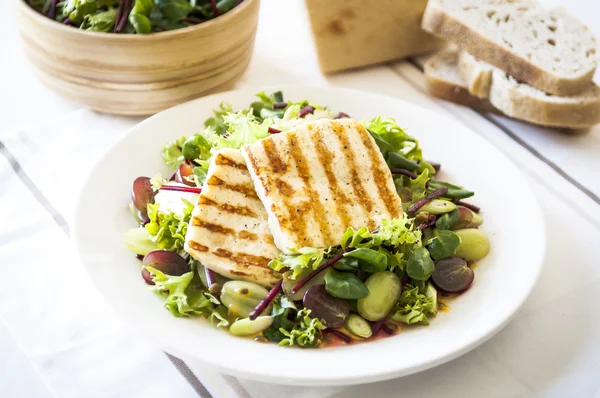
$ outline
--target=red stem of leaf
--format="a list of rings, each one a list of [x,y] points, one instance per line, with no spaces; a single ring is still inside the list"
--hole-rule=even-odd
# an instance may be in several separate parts
[[[400,174],[408,176],[412,179],[416,179],[418,176],[414,173],[410,172],[409,170],[398,168],[390,168],[391,173],[394,174]]]
[[[123,11],[121,12],[119,20],[119,15],[118,13],[116,22],[114,33],[121,33],[125,27],[127,23],[129,15],[130,14],[134,4],[134,0],[122,0],[119,8],[119,12]],[[121,4],[125,3],[122,10],[121,9]]]
[[[477,206],[460,200],[454,200],[454,203],[461,206],[465,207],[471,210],[476,213],[478,213],[481,211],[480,207]]]
[[[169,185],[165,185],[161,186],[160,190],[170,191],[185,192],[199,194],[203,191],[202,190],[201,188],[188,187]]]
[[[315,109],[313,106],[309,105],[300,110],[298,116],[299,118],[303,118],[309,114],[313,114],[315,110]]]
[[[408,208],[407,212],[409,215],[413,215],[421,208],[428,203],[442,196],[448,192],[448,187],[441,187],[427,195]]]
[[[269,133],[272,134],[276,134],[281,133],[281,130],[276,129],[271,127],[269,127],[268,130]]]
[[[204,267],[207,281],[207,285],[208,289],[211,294],[216,295],[220,294],[221,289],[221,285],[220,284],[216,282],[216,277],[214,272],[210,269],[206,267]]]
[[[437,217],[434,215],[430,215],[427,221],[419,225],[416,229],[419,230],[424,230],[424,229],[434,225],[437,220]]]
[[[194,17],[188,17],[184,19],[183,18],[183,23],[184,22],[192,24],[199,24],[204,22],[204,20]]]
[[[251,312],[249,315],[249,320],[255,320],[269,305],[277,295],[281,292],[283,280],[280,280],[268,293],[257,305]]]
[[[375,336],[376,336],[379,331],[382,327],[385,321],[385,319],[382,319],[372,324],[372,335]]]
[[[389,335],[390,335],[394,334],[394,330],[389,327],[384,323],[383,323],[381,327],[382,330]]]
[[[210,0],[210,4],[213,11],[216,17],[220,15],[220,12],[217,6],[216,1],[217,0]]]
[[[340,260],[346,252],[353,250],[351,247],[347,249],[343,250],[339,253],[321,265],[316,269],[295,285],[291,292],[293,294],[297,293],[302,287],[318,274],[324,270],[330,267]]]
[[[337,330],[331,329],[327,329],[328,332],[344,341],[346,343],[351,343],[352,339],[352,338],[341,332]]]
[[[48,10],[48,17],[52,19],[55,19],[56,17],[56,11],[57,5],[59,2],[59,0],[52,0],[52,1]]]

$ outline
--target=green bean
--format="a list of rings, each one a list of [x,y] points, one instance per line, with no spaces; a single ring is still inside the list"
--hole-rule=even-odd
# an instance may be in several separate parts
[[[418,164],[407,159],[403,156],[397,152],[389,152],[387,160],[388,165],[392,168],[399,168],[407,170],[414,172],[419,170],[419,166]]]

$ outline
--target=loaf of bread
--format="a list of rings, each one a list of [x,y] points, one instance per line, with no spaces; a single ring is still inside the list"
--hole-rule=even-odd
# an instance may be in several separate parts
[[[588,89],[592,80],[600,53],[598,44],[589,29],[579,21],[560,9],[548,10],[532,1],[500,0],[430,0],[422,21],[423,28],[429,32],[450,41],[479,59],[495,66],[522,82],[548,93],[563,96],[577,94]]]
[[[374,64],[432,51],[443,46],[443,41],[432,36],[421,29],[421,21],[428,0],[306,0],[310,21],[318,55],[321,71],[327,73]]]

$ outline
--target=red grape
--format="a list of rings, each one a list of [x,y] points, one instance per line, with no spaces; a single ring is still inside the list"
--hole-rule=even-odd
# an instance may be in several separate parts
[[[150,203],[154,203],[154,197],[155,193],[150,182],[150,178],[146,177],[139,177],[134,180],[131,194],[133,203],[136,209],[144,213],[147,211],[147,205]]]
[[[329,328],[334,328],[341,327],[344,323],[345,319],[348,315],[350,311],[350,306],[347,300],[335,297],[327,292],[324,285],[316,285],[308,289],[303,298],[303,304],[307,309],[311,310],[310,317],[325,320],[325,325]]]
[[[463,259],[457,258],[448,258],[436,262],[434,271],[431,278],[436,287],[448,293],[456,293],[461,292],[470,287],[474,279],[474,272]]]
[[[174,276],[180,276],[190,271],[187,261],[177,253],[165,250],[155,250],[150,252],[144,257],[143,262],[144,267],[150,266],[151,267],[158,270],[167,275]],[[142,272],[144,279],[148,283],[147,275]]]

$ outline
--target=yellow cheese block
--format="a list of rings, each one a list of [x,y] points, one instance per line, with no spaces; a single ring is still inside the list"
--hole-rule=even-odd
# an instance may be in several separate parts
[[[421,20],[428,0],[305,0],[307,7],[318,53],[320,67],[323,72],[327,73],[374,64],[428,52],[443,47],[443,42],[421,30]]]

